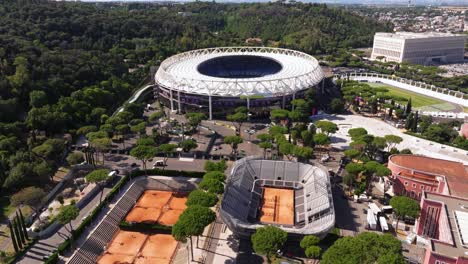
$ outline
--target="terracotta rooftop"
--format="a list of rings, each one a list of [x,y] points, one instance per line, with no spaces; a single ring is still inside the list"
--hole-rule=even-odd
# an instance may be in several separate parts
[[[394,155],[390,157],[390,161],[399,166],[418,171],[418,174],[423,173],[446,176],[450,193],[455,196],[468,198],[468,167],[459,162],[445,160],[415,155]]]
[[[417,180],[424,181],[429,184],[436,184],[439,182],[436,180],[436,176],[416,172],[412,173],[408,173],[408,172],[403,171],[398,174],[404,177]]]

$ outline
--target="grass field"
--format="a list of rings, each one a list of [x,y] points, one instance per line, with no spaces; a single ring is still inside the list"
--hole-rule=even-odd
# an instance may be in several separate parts
[[[384,84],[378,83],[367,83],[373,87],[385,88],[390,90],[384,94],[387,94],[399,97],[411,98],[413,108],[416,108],[422,111],[446,111],[463,112],[461,111],[467,112],[468,110],[467,108],[464,108],[455,104],[447,102],[442,100],[427,96],[421,94],[398,88]],[[406,105],[407,101],[396,101],[401,104]]]
[[[374,83],[368,83],[370,86],[374,87],[385,88],[389,90],[389,91],[385,93],[394,96],[409,98],[411,98],[413,107],[420,107],[432,105],[443,104],[447,102],[432,97],[426,96],[413,92],[408,91],[403,89],[401,89],[384,84]],[[406,102],[397,102],[399,103],[406,104]]]

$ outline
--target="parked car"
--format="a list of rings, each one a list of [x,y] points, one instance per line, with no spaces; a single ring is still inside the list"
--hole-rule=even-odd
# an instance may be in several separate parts
[[[153,168],[154,169],[158,167],[162,167],[165,166],[164,161],[162,160],[158,160],[154,163]]]

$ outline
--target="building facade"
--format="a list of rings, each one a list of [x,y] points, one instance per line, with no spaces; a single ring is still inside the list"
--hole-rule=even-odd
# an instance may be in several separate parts
[[[424,191],[420,204],[421,209],[420,216],[415,225],[415,229],[418,244],[425,244],[426,247],[423,264],[468,264],[468,207],[468,200],[461,198],[426,192]]]
[[[461,35],[446,33],[434,33],[436,32],[424,33],[399,32],[395,33],[376,33],[374,37],[374,41],[371,59],[389,62],[407,62],[425,65],[460,62],[464,60],[464,48],[466,39],[466,35]]]
[[[393,172],[391,178],[394,195],[404,195],[415,199],[420,200],[424,192],[430,192],[447,195],[456,195],[462,197],[468,197],[468,167],[461,163],[457,162],[432,158],[423,156],[413,155],[391,155],[387,167]]]

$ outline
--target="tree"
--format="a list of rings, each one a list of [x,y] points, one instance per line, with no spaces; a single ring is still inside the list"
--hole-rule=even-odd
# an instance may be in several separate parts
[[[184,152],[188,152],[193,149],[195,149],[199,146],[198,145],[195,140],[191,139],[186,139],[188,140],[181,141],[179,144],[181,148],[182,148]]]
[[[164,154],[164,160],[163,158],[164,165],[166,165],[170,155],[174,153],[177,147],[177,145],[173,144],[162,144],[157,148],[157,152],[160,152]]]
[[[30,92],[29,97],[30,98],[29,103],[31,107],[41,107],[49,103],[48,102],[48,101],[46,93],[43,91],[37,90],[35,90]]]
[[[200,205],[192,205],[187,208],[180,216],[177,222],[172,228],[172,236],[178,241],[185,242],[189,237],[190,241],[192,259],[193,261],[193,245],[191,237],[196,236],[203,234],[204,229],[216,219],[216,215],[215,212],[208,208]]]
[[[43,189],[36,187],[27,187],[14,194],[11,198],[11,204],[14,206],[18,206],[22,204],[27,205],[33,209],[36,214],[38,214],[38,211],[41,205],[42,205],[47,194]]]
[[[320,128],[322,133],[325,133],[328,137],[330,134],[334,134],[338,130],[338,126],[334,123],[329,121],[321,120],[323,121],[319,121],[315,122],[315,126],[318,128]]]
[[[345,168],[346,172],[355,176],[356,176],[361,172],[365,170],[365,166],[363,164],[359,163],[350,163],[345,166]]]
[[[224,159],[220,160],[222,161],[216,162],[210,161],[208,160],[205,162],[204,169],[206,172],[217,171],[224,172],[227,168],[227,167],[226,163]]]
[[[154,139],[150,137],[142,137],[138,139],[136,143],[138,145],[140,145],[153,146],[155,143]]]
[[[401,137],[394,135],[385,135],[384,137],[387,143],[388,149],[389,152],[392,148],[397,147],[395,146],[399,144],[404,140]]]
[[[73,230],[72,221],[76,219],[79,215],[79,210],[77,206],[75,205],[68,205],[66,206],[62,206],[59,213],[56,218],[59,223],[63,225],[69,224],[70,230],[71,235],[70,236],[72,246],[73,244]]]
[[[117,125],[115,128],[116,132],[120,135],[122,140],[123,148],[125,148],[125,142],[126,136],[129,132],[130,130],[130,126],[129,128],[128,124],[120,124],[122,125]]]
[[[384,264],[404,264],[405,262],[403,258],[401,242],[396,238],[389,234],[382,235],[368,232],[363,232],[356,236],[352,237],[350,236],[339,239],[330,247],[326,250],[322,256],[321,264]],[[391,260],[391,262],[384,262],[384,260]]]
[[[313,154],[313,149],[309,147],[307,147],[295,146],[293,152],[294,156],[296,156],[297,157],[299,161],[305,161],[311,158]]]
[[[325,134],[323,133],[318,133],[313,136],[313,140],[315,144],[316,145],[325,147],[323,146],[325,146],[329,145],[331,142],[330,138]]]
[[[243,112],[236,112],[233,114],[231,114],[226,117],[228,121],[230,121],[234,123],[237,123],[236,130],[236,135],[240,135],[241,133],[241,128],[243,123],[248,120],[248,116],[247,112],[241,111]]]
[[[319,243],[320,239],[317,237],[313,235],[308,235],[304,236],[300,243],[300,247],[304,249],[305,253],[308,258],[315,258],[319,257],[321,250],[321,249],[317,244]]]
[[[273,146],[274,145],[270,142],[266,141],[265,142],[261,142],[259,143],[259,147],[263,149],[263,158],[265,159],[266,157],[267,149],[271,149]]]
[[[141,122],[137,124],[130,127],[130,129],[133,133],[137,133],[140,137],[145,134],[146,134],[146,122]]]
[[[130,151],[130,155],[136,158],[141,161],[143,166],[143,170],[145,170],[145,175],[147,175],[147,161],[152,158],[156,155],[157,150],[155,147],[142,145],[139,145],[135,147]]]
[[[204,113],[200,113],[192,112],[193,113],[188,113],[185,115],[188,120],[190,125],[191,125],[194,130],[197,130],[197,128],[202,121],[207,119],[207,117]]]
[[[343,178],[343,183],[348,187],[348,191],[350,191],[356,179],[356,176],[352,174],[348,174],[350,173],[346,174]]]
[[[83,153],[81,152],[77,151],[69,154],[66,159],[69,165],[74,165],[82,163],[84,160]]]
[[[339,114],[343,112],[345,107],[345,106],[344,102],[340,99],[338,98],[334,98],[330,103],[330,111],[333,113]]]
[[[193,190],[189,195],[187,199],[186,204],[188,206],[198,205],[207,207],[211,207],[215,205],[218,201],[217,195],[213,193],[205,192],[201,190]]]
[[[362,155],[362,152],[356,149],[347,149],[349,150],[345,150],[344,153],[345,156],[350,159],[355,159]]]
[[[406,115],[410,114],[412,109],[412,101],[411,97],[410,97],[407,103],[406,108]]]
[[[226,178],[226,177],[223,172],[217,171],[212,171],[204,174],[203,179],[213,179],[217,180],[221,182],[224,182]]]
[[[214,194],[222,194],[224,191],[224,186],[222,182],[218,180],[211,178],[203,178],[199,185],[199,189],[200,188]]]
[[[294,153],[294,151],[295,145],[286,141],[287,140],[284,140],[278,143],[279,147],[279,153],[287,157],[288,160],[292,160]]]
[[[271,226],[266,226],[257,229],[255,233],[251,237],[251,239],[253,246],[254,251],[259,254],[266,255],[268,263],[271,263],[271,257],[276,254],[276,252],[282,248],[287,239],[287,234],[288,233],[277,227]]]
[[[242,143],[243,141],[243,139],[239,136],[226,136],[224,139],[224,143],[230,145],[232,149],[231,153],[233,154],[237,154],[237,151],[238,145]]]
[[[89,183],[94,183],[100,186],[104,183],[109,179],[109,170],[105,169],[97,169],[99,170],[95,170],[89,173],[85,176],[85,180]],[[101,191],[100,198],[100,202],[102,201],[103,189],[102,187]]]
[[[395,212],[396,218],[397,216],[396,230],[398,230],[399,220],[404,217],[410,217],[415,218],[419,217],[420,211],[420,207],[419,203],[415,200],[405,196],[395,196],[390,199],[390,204],[393,208]]]
[[[409,129],[413,127],[414,118],[413,117],[413,113],[409,113],[406,119],[405,125],[405,129],[409,130]]]
[[[104,166],[105,160],[105,154],[112,146],[112,140],[109,138],[96,138],[91,141],[91,145],[96,149],[97,153],[100,152],[102,155],[102,163]]]
[[[162,111],[158,111],[153,113],[149,116],[148,120],[151,122],[153,122],[157,121],[165,115],[166,114]]]
[[[289,116],[289,111],[284,109],[272,109],[270,113],[270,119],[278,123],[278,122],[282,120],[286,120]]]
[[[355,140],[360,137],[368,134],[366,129],[362,128],[353,128],[348,130],[348,133],[353,140]]]

